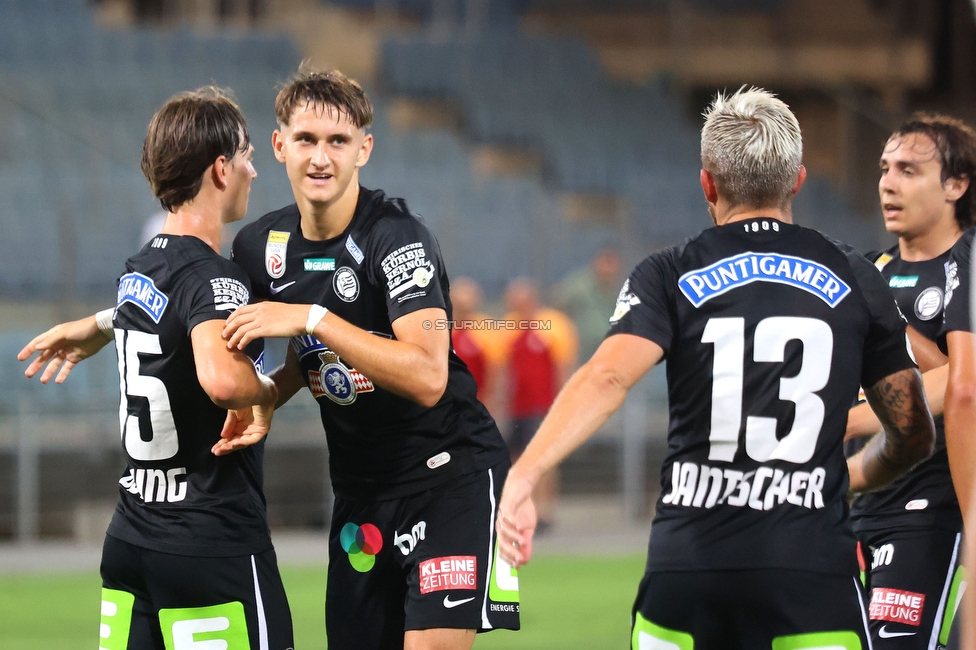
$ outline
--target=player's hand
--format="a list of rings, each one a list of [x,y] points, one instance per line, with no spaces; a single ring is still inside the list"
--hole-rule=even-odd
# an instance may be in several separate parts
[[[243,306],[234,311],[227,320],[222,335],[227,342],[228,349],[236,348],[242,351],[251,341],[262,338],[288,338],[304,334],[309,312],[310,305],[294,305],[267,301]]]
[[[93,315],[84,319],[60,324],[55,326],[31,340],[17,355],[18,361],[27,361],[34,353],[38,353],[25,370],[25,375],[29,378],[34,377],[40,369],[44,368],[39,380],[45,384],[57,373],[55,381],[59,385],[66,380],[74,366],[79,362],[95,354],[111,340],[98,328]]]
[[[537,522],[537,516],[534,504],[531,498],[533,487],[532,483],[519,475],[510,472],[505,484],[499,504],[496,528],[498,535],[499,552],[503,560],[517,569],[531,560],[533,538]]]
[[[226,455],[257,443],[264,439],[270,429],[274,408],[274,400],[270,404],[258,405],[235,410],[229,410],[221,434],[221,438],[212,448],[212,453],[217,456]]]

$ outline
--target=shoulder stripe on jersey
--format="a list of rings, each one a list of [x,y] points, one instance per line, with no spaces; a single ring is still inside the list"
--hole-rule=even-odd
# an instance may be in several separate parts
[[[696,308],[712,298],[723,294],[733,289],[759,281],[785,284],[808,292],[820,298],[832,308],[837,306],[851,291],[850,286],[829,268],[820,263],[802,258],[773,253],[747,252],[725,258],[706,267],[687,272],[679,278],[679,286],[682,292]]]

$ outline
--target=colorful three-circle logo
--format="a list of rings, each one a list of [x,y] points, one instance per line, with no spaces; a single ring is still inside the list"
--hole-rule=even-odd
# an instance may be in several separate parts
[[[360,526],[349,521],[342,529],[340,533],[340,542],[343,549],[348,555],[351,566],[356,570],[364,573],[370,571],[375,563],[375,556],[381,551],[383,543],[381,533],[375,525],[367,523]]]

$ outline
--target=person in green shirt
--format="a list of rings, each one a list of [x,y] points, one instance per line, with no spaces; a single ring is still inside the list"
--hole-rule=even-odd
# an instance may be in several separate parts
[[[609,318],[613,314],[617,297],[622,281],[620,276],[621,258],[619,250],[612,246],[605,246],[598,251],[587,266],[582,267],[566,276],[556,287],[553,295],[555,307],[569,316],[577,328],[579,339],[579,359],[589,359],[605,337],[609,324]]]

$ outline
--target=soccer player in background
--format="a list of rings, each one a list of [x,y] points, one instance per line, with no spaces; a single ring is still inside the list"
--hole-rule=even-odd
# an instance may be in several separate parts
[[[117,307],[79,321],[59,325],[31,341],[18,356],[23,361],[38,352],[25,374],[32,376],[47,363],[40,381],[64,381],[73,366],[111,341],[116,343],[122,389],[120,423],[127,468],[120,482],[120,499],[106,535],[101,563],[102,591],[100,647],[116,650],[153,648],[161,650],[208,644],[255,650],[291,650],[293,644],[290,612],[271,541],[262,486],[263,439],[270,425],[278,390],[239,349],[228,349],[221,336],[227,315],[250,300],[249,280],[239,267],[218,255],[222,226],[245,217],[254,169],[251,163],[252,148],[243,116],[230,98],[214,88],[174,96],[152,117],[143,147],[142,170],[168,215],[162,231],[126,262],[126,273],[119,279]]]
[[[272,373],[282,403],[306,386],[318,402],[330,452],[330,473],[336,497],[331,525],[326,620],[329,647],[337,650],[470,649],[477,630],[518,627],[518,580],[511,567],[497,559],[494,527],[495,505],[511,461],[490,413],[477,399],[475,379],[451,349],[449,282],[437,242],[430,230],[410,212],[404,201],[359,186],[359,169],[368,162],[372,147],[372,107],[361,86],[337,72],[301,72],[278,93],[275,106],[278,126],[271,139],[276,158],[284,164],[297,202],[244,227],[233,242],[233,258],[249,275],[256,296],[269,301],[240,308],[226,323],[227,345],[241,349],[257,338],[284,337],[292,339],[284,366]]]
[[[936,452],[912,471],[882,490],[861,495],[852,504],[850,520],[863,549],[871,550],[865,584],[870,596],[870,625],[874,648],[933,648],[947,643],[963,576],[960,561],[962,518],[950,474],[942,418],[936,417]],[[899,237],[898,244],[887,251],[867,256],[880,269],[915,335],[913,341],[921,365],[924,353],[920,348],[934,346],[941,328],[947,265],[952,247],[973,221],[969,176],[976,165],[976,134],[965,124],[944,115],[916,114],[897,129],[887,141],[880,159],[879,195],[886,229]],[[928,400],[934,414],[941,416],[949,367],[942,365],[924,374]],[[874,435],[882,426],[866,403],[852,409],[848,421],[848,435]],[[908,594],[915,604],[904,611],[885,606],[891,597]],[[847,443],[849,455],[858,451],[867,441],[862,437]]]
[[[629,387],[666,356],[670,411],[669,450],[662,472],[662,494],[652,528],[646,569],[633,610],[633,649],[661,646],[695,650],[775,648],[869,648],[867,622],[845,498],[848,487],[862,491],[886,484],[931,455],[935,434],[919,374],[907,348],[904,323],[880,274],[852,248],[791,223],[791,199],[805,180],[799,124],[786,105],[765,91],[742,89],[730,97],[718,96],[706,113],[702,134],[702,185],[715,228],[643,260],[624,283],[606,340],[565,386],[522,458],[511,468],[499,507],[500,549],[506,559],[518,567],[531,557],[531,492],[538,477],[583,443],[623,402]],[[848,465],[842,451],[847,412],[861,384],[885,427]]]

